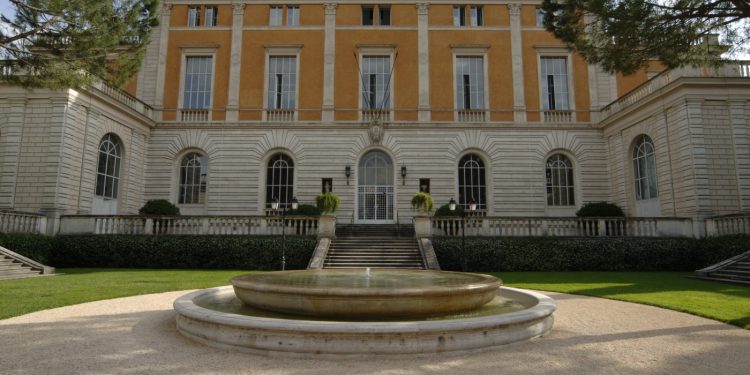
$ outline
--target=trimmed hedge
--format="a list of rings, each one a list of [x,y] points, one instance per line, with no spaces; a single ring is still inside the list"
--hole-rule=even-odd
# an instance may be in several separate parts
[[[52,263],[56,267],[146,268],[222,269],[243,269],[276,270],[281,269],[282,241],[278,236],[165,236],[103,235],[67,235],[56,237]],[[317,239],[310,237],[286,237],[286,269],[302,269],[306,268],[314,250]]]
[[[697,240],[686,238],[472,238],[466,239],[466,248],[462,249],[461,238],[435,238],[432,242],[441,268],[445,270],[459,270],[479,272],[540,271],[694,271],[750,250],[750,236],[724,236]]]
[[[47,236],[31,234],[0,234],[0,246],[26,257],[46,265],[50,265],[54,247],[55,238]]]

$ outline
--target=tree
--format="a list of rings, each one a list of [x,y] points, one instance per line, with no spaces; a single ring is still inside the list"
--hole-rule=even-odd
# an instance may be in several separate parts
[[[741,46],[750,40],[750,0],[544,0],[542,6],[546,29],[580,53],[588,62],[598,64],[608,72],[618,71],[628,74],[643,68],[653,59],[659,60],[669,68],[690,65],[696,66],[721,64],[719,55],[727,50],[738,51],[743,50]],[[716,34],[722,35],[722,46],[718,45]]]
[[[96,79],[101,79],[110,85],[121,87],[138,71],[152,28],[158,25],[156,10],[159,0],[10,0],[17,12],[13,21],[4,15],[0,19],[0,56],[3,60],[5,74],[0,75],[0,81],[19,84],[25,87],[76,88],[84,87]]]

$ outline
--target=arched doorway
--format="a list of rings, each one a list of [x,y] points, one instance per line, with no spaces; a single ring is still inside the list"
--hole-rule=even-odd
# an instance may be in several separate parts
[[[359,163],[358,178],[358,222],[363,223],[392,223],[394,219],[394,199],[393,195],[394,189],[393,183],[394,179],[394,175],[393,164],[390,157],[381,151],[370,151],[362,157]]]

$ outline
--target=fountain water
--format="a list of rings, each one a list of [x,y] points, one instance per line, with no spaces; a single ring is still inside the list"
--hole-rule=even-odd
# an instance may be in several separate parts
[[[472,350],[525,340],[545,334],[552,328],[555,306],[553,299],[538,293],[501,286],[501,281],[493,276],[452,272],[387,270],[369,269],[284,271],[242,275],[231,279],[233,287],[214,288],[191,293],[176,300],[174,306],[177,313],[177,328],[183,335],[215,347],[230,348],[265,354],[303,356],[357,356],[418,354]]]

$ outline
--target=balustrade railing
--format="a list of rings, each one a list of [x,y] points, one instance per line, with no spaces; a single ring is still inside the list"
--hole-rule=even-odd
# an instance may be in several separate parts
[[[180,115],[180,121],[185,122],[209,122],[209,109],[182,109],[179,111]]]
[[[318,235],[318,217],[312,216],[287,216],[283,218],[279,216],[132,216],[64,216],[61,225],[61,234],[76,233],[146,235],[279,235],[283,232],[289,235]]]
[[[485,112],[487,112],[483,109],[462,109],[457,111],[457,118],[458,122],[486,122]]]
[[[266,109],[266,115],[267,121],[274,122],[289,122],[294,121],[295,109]]]
[[[579,218],[553,217],[431,217],[431,236],[438,236],[518,236],[591,237],[595,236],[626,237],[688,236],[692,234],[692,220],[688,219],[672,218]]]
[[[706,227],[707,235],[712,236],[738,234],[750,234],[750,215],[739,215],[735,216],[731,216],[711,218],[706,220]]]
[[[574,111],[566,110],[542,110],[542,116],[543,122],[550,123],[569,123],[575,121]]]
[[[41,234],[45,234],[47,219],[45,216],[29,213],[6,211],[0,211],[0,233],[18,233]]]
[[[390,109],[362,109],[361,111],[362,117],[362,121],[366,122],[370,122],[376,120],[382,121],[386,121],[390,120]]]

